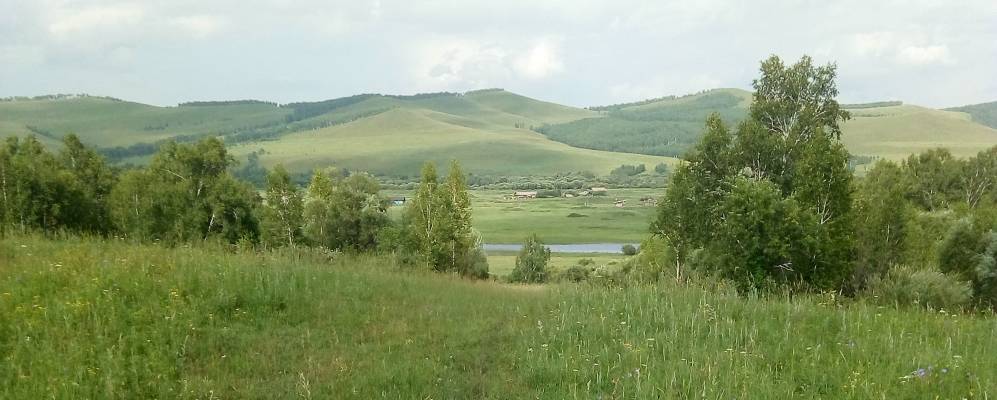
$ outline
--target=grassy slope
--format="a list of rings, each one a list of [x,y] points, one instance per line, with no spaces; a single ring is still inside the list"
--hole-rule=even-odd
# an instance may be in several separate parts
[[[720,292],[670,285],[616,289],[582,285],[536,287],[467,282],[443,276],[394,271],[378,259],[327,261],[311,257],[241,254],[186,248],[133,247],[119,242],[58,243],[27,238],[0,240],[0,396],[4,398],[600,398],[993,398],[997,384],[997,326],[992,318],[833,303],[803,296],[791,300],[743,298]],[[925,368],[924,377],[910,377],[919,368]]]
[[[900,159],[914,153],[937,147],[946,147],[958,156],[971,156],[986,148],[997,145],[997,130],[973,122],[966,113],[943,111],[908,105],[897,106],[851,110],[853,118],[845,124],[842,139],[847,148],[854,154],[874,155],[890,159]]]
[[[276,141],[248,143],[232,147],[233,154],[242,155],[262,148],[267,151],[260,159],[266,164],[282,163],[292,170],[300,171],[328,165],[334,165],[394,175],[416,175],[423,161],[432,160],[443,166],[449,159],[459,159],[467,171],[480,174],[527,175],[547,175],[558,172],[577,171],[590,171],[603,174],[622,164],[644,163],[650,166],[663,162],[673,164],[675,159],[650,156],[586,150],[551,141],[529,130],[513,128],[513,116],[491,114],[489,118],[472,118],[475,114],[483,112],[479,106],[462,104],[460,109],[433,104],[421,107],[399,107],[377,115],[342,125],[287,135]],[[436,112],[428,107],[451,110],[455,113]],[[510,118],[508,125],[502,124],[504,118]]]
[[[0,136],[31,134],[25,125],[32,125],[49,132],[56,137],[75,132],[84,142],[103,147],[125,146],[137,143],[151,142],[178,135],[219,133],[234,129],[282,121],[289,110],[263,104],[215,106],[160,107],[93,97],[67,99],[0,102]]]

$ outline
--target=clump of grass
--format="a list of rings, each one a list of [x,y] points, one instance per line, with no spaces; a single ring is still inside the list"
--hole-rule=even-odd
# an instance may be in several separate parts
[[[588,217],[588,215],[577,213],[572,212],[566,216],[569,218],[579,218]]]
[[[68,239],[59,243],[31,237],[13,237],[0,242],[0,398],[407,398],[916,398],[928,393],[937,398],[992,398],[997,381],[997,350],[992,339],[997,332],[993,317],[889,308],[861,303],[824,302],[823,297],[745,298],[664,280],[656,286],[579,284],[563,285],[505,285],[397,269],[385,258],[369,256],[329,258],[299,250],[263,254],[197,246],[172,249],[110,241]]]

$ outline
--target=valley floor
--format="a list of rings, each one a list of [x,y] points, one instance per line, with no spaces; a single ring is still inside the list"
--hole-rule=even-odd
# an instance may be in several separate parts
[[[384,257],[325,257],[314,253],[290,251],[264,254],[209,247],[166,248],[70,238],[58,242],[32,237],[10,237],[0,242],[0,398],[439,398],[781,398],[989,398],[997,394],[997,324],[994,317],[923,311],[904,311],[847,302],[828,296],[759,299],[739,297],[723,289],[708,289],[670,284],[616,288],[588,285],[523,286],[461,280],[453,277],[398,269]]]

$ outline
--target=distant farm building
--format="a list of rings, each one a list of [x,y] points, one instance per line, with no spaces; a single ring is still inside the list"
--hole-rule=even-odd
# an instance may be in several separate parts
[[[533,199],[537,198],[538,194],[538,192],[534,191],[518,191],[520,192],[515,192],[513,196],[516,199]]]
[[[608,189],[604,187],[594,187],[589,191],[593,194],[600,193],[604,194],[608,192]]]

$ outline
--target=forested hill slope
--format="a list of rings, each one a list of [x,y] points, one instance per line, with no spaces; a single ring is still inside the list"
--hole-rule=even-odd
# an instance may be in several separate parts
[[[947,111],[963,112],[969,114],[974,122],[988,126],[997,130],[997,101],[991,102],[944,109]]]
[[[588,118],[565,123],[545,125],[535,129],[551,138],[577,147],[679,157],[698,141],[706,115],[716,112],[731,126],[746,117],[751,101],[751,92],[739,89],[716,89],[681,97],[666,97],[631,103],[589,108],[604,114],[599,118]],[[997,144],[997,102],[940,110],[904,104],[896,101],[845,105],[854,117],[843,125],[843,140],[852,154],[896,159],[934,147],[947,147],[956,155],[967,156]]]

